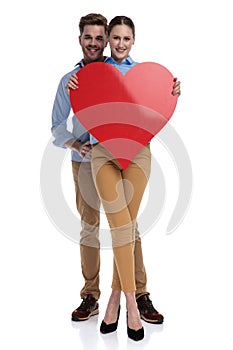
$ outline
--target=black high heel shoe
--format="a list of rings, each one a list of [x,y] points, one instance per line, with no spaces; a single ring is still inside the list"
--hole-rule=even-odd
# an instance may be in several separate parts
[[[135,341],[139,341],[143,339],[144,337],[144,329],[143,327],[138,330],[137,331],[132,329],[128,327],[128,311],[127,313],[127,333],[129,338]]]
[[[120,306],[119,304],[117,319],[115,323],[107,324],[103,320],[100,327],[100,332],[104,334],[106,334],[116,331],[118,324],[119,317],[120,313]]]

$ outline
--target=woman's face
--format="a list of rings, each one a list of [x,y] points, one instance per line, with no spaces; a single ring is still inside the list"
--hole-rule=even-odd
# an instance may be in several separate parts
[[[133,44],[134,44],[134,39],[132,29],[128,26],[124,24],[122,25],[117,25],[113,27],[108,37],[108,41],[110,46],[111,52],[111,56],[115,61],[119,63],[123,60],[129,56],[129,53]]]

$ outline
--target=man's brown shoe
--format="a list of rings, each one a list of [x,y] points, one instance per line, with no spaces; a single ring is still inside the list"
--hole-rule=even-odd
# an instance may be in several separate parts
[[[163,315],[158,312],[154,307],[148,295],[143,295],[137,299],[137,304],[141,319],[142,319],[147,322],[150,323],[162,324],[164,319]]]
[[[83,321],[88,319],[92,316],[93,316],[99,313],[99,309],[98,308],[99,306],[96,299],[90,294],[87,294],[83,299],[83,300],[79,307],[73,311],[72,316],[72,321]]]

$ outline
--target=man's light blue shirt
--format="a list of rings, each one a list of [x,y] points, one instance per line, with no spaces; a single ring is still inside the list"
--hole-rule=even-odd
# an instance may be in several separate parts
[[[71,75],[76,73],[84,66],[83,61],[79,61],[76,65],[74,69],[62,77],[59,84],[55,98],[53,107],[52,112],[52,126],[51,130],[54,137],[54,145],[64,148],[66,148],[65,143],[69,140],[73,138],[80,141],[80,142],[84,143],[90,139],[89,133],[87,131],[78,120],[74,114],[72,120],[72,127],[68,128],[67,123],[71,110],[70,97],[66,90],[66,86],[68,82]],[[80,156],[78,152],[71,151],[71,156],[72,160],[79,162],[88,161]]]

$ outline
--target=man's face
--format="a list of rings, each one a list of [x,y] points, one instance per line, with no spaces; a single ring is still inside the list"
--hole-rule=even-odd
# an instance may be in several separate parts
[[[86,64],[97,61],[102,61],[103,59],[103,51],[107,44],[106,35],[105,31],[104,26],[98,25],[85,25],[83,33],[79,37],[79,42],[82,48],[84,59],[85,64]]]

